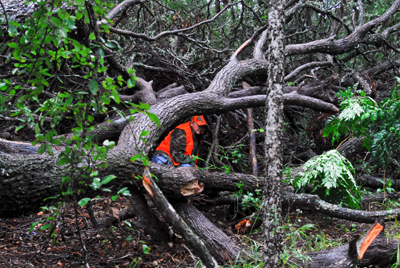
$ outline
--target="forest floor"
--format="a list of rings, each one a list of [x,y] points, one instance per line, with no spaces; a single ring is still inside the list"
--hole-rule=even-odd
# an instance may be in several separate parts
[[[88,253],[88,262],[90,267],[143,267],[147,268],[156,267],[200,267],[199,260],[184,243],[183,239],[178,235],[173,234],[169,243],[157,243],[152,240],[151,235],[144,235],[142,230],[133,230],[131,226],[135,219],[121,221],[107,229],[93,229],[86,209],[80,208],[79,213],[79,223],[84,242]],[[64,235],[52,247],[48,241],[48,233],[39,231],[39,228],[45,225],[44,219],[55,214],[48,212],[40,212],[15,218],[0,218],[0,267],[85,267],[82,263],[84,256],[81,243],[76,228],[73,206],[67,206]],[[286,214],[284,228],[285,238],[286,256],[298,256],[298,252],[326,249],[349,242],[357,234],[362,235],[370,228],[370,224],[355,223],[350,221],[329,218],[305,208],[301,210],[296,210]],[[236,232],[234,227],[238,220],[232,218],[226,205],[204,212],[212,222],[230,236],[237,244],[261,255],[262,247],[262,234],[260,229],[254,231],[249,235],[241,235]],[[114,213],[126,209],[130,204],[126,199],[121,197],[112,204]],[[387,223],[386,228],[386,234],[395,238],[400,239],[397,223]],[[93,206],[94,213],[100,216],[104,216],[103,209],[107,200],[103,198],[96,201]],[[369,208],[382,209],[380,204],[369,204]],[[30,229],[33,222],[40,222],[31,233]],[[257,265],[243,266],[243,263],[240,267],[255,267]],[[239,267],[227,265],[224,267]]]

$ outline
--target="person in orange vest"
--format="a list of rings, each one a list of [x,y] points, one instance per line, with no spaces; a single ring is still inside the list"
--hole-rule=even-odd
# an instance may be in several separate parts
[[[197,115],[192,117],[191,121],[185,123],[177,126],[176,128],[171,131],[156,149],[155,154],[151,161],[169,166],[173,165],[177,167],[186,167],[195,166],[196,164],[195,158],[199,153],[201,146],[203,135],[207,132],[208,128],[207,122],[202,115]]]

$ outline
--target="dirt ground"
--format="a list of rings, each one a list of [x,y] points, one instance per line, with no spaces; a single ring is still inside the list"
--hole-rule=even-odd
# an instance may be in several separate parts
[[[79,211],[79,224],[87,252],[89,267],[195,267],[199,260],[189,248],[185,246],[184,241],[179,235],[172,234],[170,242],[163,244],[153,242],[151,237],[156,234],[143,234],[143,230],[134,230],[128,224],[133,224],[135,219],[120,222],[105,229],[95,229],[91,227],[90,218],[86,209],[82,208]],[[66,222],[64,232],[53,246],[48,242],[48,233],[39,231],[46,223],[41,221],[54,214],[47,211],[13,218],[0,218],[0,267],[83,267],[84,252],[78,235],[72,206],[67,206]],[[324,243],[325,248],[349,242],[354,235],[362,234],[370,228],[371,224],[361,224],[343,220],[328,218],[305,208],[304,209],[290,212],[285,216],[286,229],[285,244],[295,243],[297,247],[317,247],[319,243]],[[244,236],[235,232],[234,225],[240,220],[231,218],[228,206],[223,206],[204,212],[206,216],[226,233],[239,245],[244,246],[257,245],[258,251],[262,251],[262,236],[260,230],[256,230],[249,236]],[[317,227],[304,231],[306,236],[300,236],[297,240],[292,236],[302,225],[313,223]],[[114,212],[128,208],[129,202],[125,199],[121,198],[113,202]],[[94,211],[97,216],[104,216],[103,208],[105,199],[98,199],[94,204]],[[394,227],[394,223],[388,223],[386,227],[386,232],[399,237],[399,231]],[[33,222],[41,222],[34,228],[32,233],[29,232]],[[61,230],[58,226],[57,233]],[[369,205],[373,207],[379,205]]]

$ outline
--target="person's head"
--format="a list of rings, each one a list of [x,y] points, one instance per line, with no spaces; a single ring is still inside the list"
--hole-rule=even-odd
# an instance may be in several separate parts
[[[201,134],[205,134],[208,129],[208,126],[206,121],[203,116],[204,115],[195,115],[197,116],[193,116],[191,120],[191,126],[193,130],[197,135]]]

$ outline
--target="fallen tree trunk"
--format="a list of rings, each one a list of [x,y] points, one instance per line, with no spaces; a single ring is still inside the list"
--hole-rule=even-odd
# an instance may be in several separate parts
[[[45,204],[44,199],[48,197],[56,195],[59,191],[61,183],[61,179],[64,173],[60,166],[57,166],[57,150],[55,150],[55,157],[33,154],[28,155],[12,154],[0,154],[0,204],[0,217],[10,216],[27,212],[32,212],[36,211]],[[173,168],[153,163],[151,165],[152,172],[159,180],[159,186],[165,194],[176,197],[181,196],[183,190],[187,191],[186,185],[198,180],[206,185],[206,187],[215,191],[226,190],[234,191],[238,189],[237,185],[240,181],[246,189],[257,189],[263,185],[262,181],[253,176],[244,174],[226,174],[222,172],[210,172],[191,167],[179,168]],[[112,174],[118,177],[106,186],[118,186],[125,181],[129,181],[133,179],[132,175],[139,175],[143,174],[144,166],[137,161],[132,163],[128,162],[133,153],[125,150],[120,152],[108,155],[108,169],[98,169],[100,177]],[[88,187],[87,191],[92,190]],[[90,184],[91,180],[86,183]]]
[[[186,241],[195,251],[199,256],[203,262],[207,267],[219,267],[216,261],[210,253],[210,252],[203,242],[197,235],[193,233],[193,230],[189,227],[177,212],[170,204],[165,197],[154,181],[151,177],[152,177],[148,168],[145,168],[143,176],[143,185],[149,194],[150,197],[154,203],[163,215],[166,220],[170,223],[177,232],[183,236]]]
[[[194,232],[203,240],[211,254],[216,258],[218,262],[223,263],[230,261],[234,261],[239,255],[241,251],[235,243],[223,232],[218,228],[209,220],[198,210],[194,206],[189,203],[181,201],[176,201],[171,203],[178,213]]]
[[[356,264],[359,267],[387,267],[395,262],[397,258],[393,257],[399,247],[399,240],[387,239],[383,231],[375,238],[371,237],[371,232],[374,232],[375,224],[367,234],[356,242],[356,239],[346,245],[322,251],[310,252],[306,254],[313,260],[302,263],[297,260],[294,262],[301,267],[314,268],[326,267],[345,268],[355,267]],[[373,241],[369,248],[367,245],[368,239],[372,239]],[[360,254],[367,247],[365,252],[362,256]]]
[[[58,193],[63,172],[56,164],[57,158],[40,155],[0,155],[0,201],[2,205],[0,209],[0,217],[36,211],[40,206],[44,205],[43,199]],[[235,191],[239,189],[237,183],[243,184],[244,189],[252,190],[261,189],[264,185],[263,181],[251,175],[235,173],[231,174],[226,174],[222,172],[210,172],[191,167],[179,168],[174,168],[152,163],[151,168],[152,172],[159,180],[159,186],[165,194],[176,197],[181,196],[183,187],[197,180],[205,185],[206,189]],[[283,196],[283,203],[292,206],[308,206],[319,212],[333,217],[368,223],[373,222],[380,217],[400,215],[400,210],[369,212],[344,208],[330,204],[313,195],[288,193]],[[143,174],[144,166],[137,162],[129,163],[130,152],[121,152],[121,154],[110,154],[108,158],[108,170],[99,170],[99,175],[104,176],[112,173],[118,177],[107,186],[119,185],[126,180],[131,180],[133,174]]]
[[[384,186],[385,179],[383,178],[370,175],[366,175],[362,174],[358,176],[357,177],[357,183],[364,186],[374,188],[384,188],[385,184]],[[391,187],[397,190],[399,190],[400,188],[400,180],[398,179],[394,179],[393,181],[392,179],[392,183]],[[387,183],[387,178],[386,181]]]

